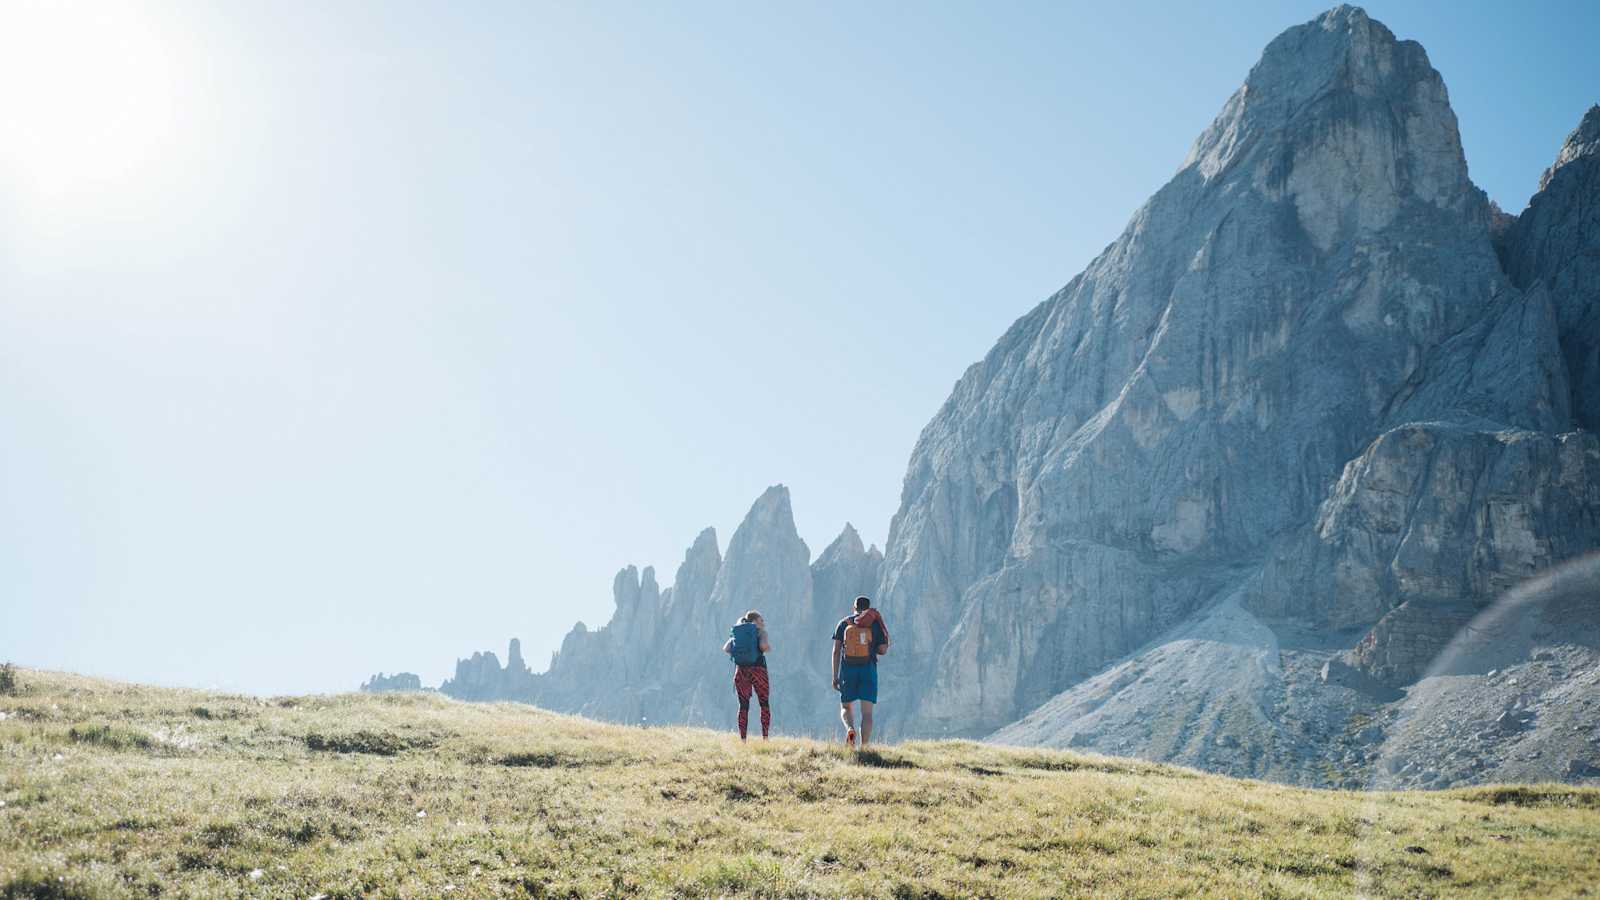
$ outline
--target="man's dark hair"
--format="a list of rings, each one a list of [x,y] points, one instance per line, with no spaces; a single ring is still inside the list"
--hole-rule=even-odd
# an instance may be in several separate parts
[[[871,607],[871,602],[869,598],[865,596],[857,596],[854,601],[854,609],[858,612],[864,611]]]

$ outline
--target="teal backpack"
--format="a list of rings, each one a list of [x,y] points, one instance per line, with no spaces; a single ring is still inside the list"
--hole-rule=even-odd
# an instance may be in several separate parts
[[[739,665],[750,665],[756,663],[760,656],[759,643],[759,631],[757,626],[749,621],[734,625],[730,630],[730,636],[733,642],[732,657],[734,662]]]

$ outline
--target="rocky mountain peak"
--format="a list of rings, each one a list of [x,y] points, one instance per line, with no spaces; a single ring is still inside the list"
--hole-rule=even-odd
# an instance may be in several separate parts
[[[359,691],[372,693],[422,691],[424,688],[418,675],[410,672],[398,672],[391,676],[379,672],[361,684]]]
[[[1577,128],[1568,135],[1552,166],[1543,173],[1538,186],[1541,191],[1546,190],[1559,169],[1577,159],[1600,153],[1600,104],[1596,104],[1587,111]]]
[[[1418,43],[1397,40],[1391,31],[1357,7],[1341,6],[1303,25],[1291,28],[1270,43],[1242,86],[1192,147],[1183,169],[1195,169],[1208,183],[1239,170],[1255,188],[1294,199],[1302,224],[1324,251],[1339,239],[1388,226],[1409,199],[1420,198],[1443,208],[1477,200],[1469,181],[1455,118],[1443,81]]]
[[[661,604],[664,617],[671,618],[674,612],[694,608],[704,603],[709,597],[722,563],[722,558],[715,529],[708,527],[702,530],[688,549],[676,572],[673,585],[661,593]]]
[[[817,559],[817,565],[833,564],[837,561],[867,556],[866,550],[858,532],[854,529],[853,525],[847,522],[839,535],[828,546]]]
[[[613,595],[616,606],[619,612],[630,611],[638,603],[640,592],[640,579],[638,569],[632,564],[621,569],[614,578],[613,587]]]
[[[494,652],[475,652],[470,658],[457,660],[454,677],[444,681],[438,689],[443,693],[465,699],[485,700],[502,699],[528,695],[533,689],[537,678],[527,667],[522,657],[520,640],[512,638],[509,644],[507,665],[502,668]]]
[[[735,606],[769,606],[780,598],[787,600],[802,592],[809,593],[809,550],[799,535],[794,522],[788,488],[774,484],[757,499],[732,537],[712,594],[712,607],[724,613],[732,613]]]
[[[789,490],[786,486],[779,484],[767,488],[759,498],[755,501],[730,542],[729,553],[733,552],[734,544],[738,542],[742,532],[751,533],[755,531],[776,530],[782,532],[795,531]]]
[[[1371,19],[1362,8],[1343,4],[1302,25],[1287,30],[1269,43],[1244,84],[1246,92],[1285,101],[1305,103],[1333,89],[1349,90],[1361,96],[1373,96],[1393,89],[1396,76],[1406,79],[1408,75],[1397,64],[1396,54],[1406,54],[1426,65],[1426,56],[1415,42],[1400,42],[1387,27]]]
[[[692,559],[710,559],[720,566],[721,554],[716,531],[714,527],[707,527],[699,533],[686,554],[686,562]]]

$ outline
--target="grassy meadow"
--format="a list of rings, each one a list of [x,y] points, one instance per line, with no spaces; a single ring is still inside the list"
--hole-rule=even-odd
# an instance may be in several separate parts
[[[834,746],[790,738],[741,745],[735,736],[692,729],[614,727],[514,704],[467,704],[424,693],[261,698],[130,685],[59,673],[18,670],[18,693],[0,699],[0,897],[723,897],[1414,897],[1591,896],[1600,892],[1600,792],[1554,785],[1380,794],[1304,790],[1122,759],[951,742],[912,742],[858,757]]]

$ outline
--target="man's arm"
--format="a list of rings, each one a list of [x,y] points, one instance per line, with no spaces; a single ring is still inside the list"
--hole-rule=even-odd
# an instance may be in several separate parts
[[[842,642],[836,638],[833,642],[831,663],[832,683],[836,690],[839,686],[839,670]]]

